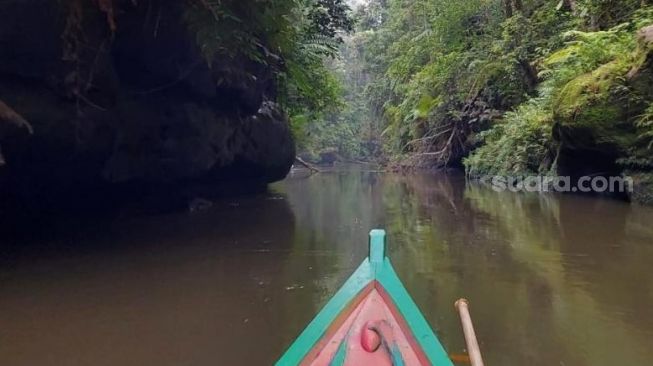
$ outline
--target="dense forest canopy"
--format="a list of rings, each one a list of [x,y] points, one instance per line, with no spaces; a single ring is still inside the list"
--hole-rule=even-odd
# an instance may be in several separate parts
[[[330,68],[342,86],[340,107],[326,113],[307,128],[308,137],[304,149],[315,155],[324,150],[336,149],[344,159],[379,159],[396,166],[413,167],[463,166],[472,177],[487,174],[567,172],[593,174],[648,173],[653,167],[651,149],[653,141],[653,89],[651,85],[651,52],[653,41],[653,7],[643,0],[610,1],[598,0],[481,0],[450,1],[444,0],[370,0],[353,8],[357,31],[345,38],[339,58],[330,63]]]

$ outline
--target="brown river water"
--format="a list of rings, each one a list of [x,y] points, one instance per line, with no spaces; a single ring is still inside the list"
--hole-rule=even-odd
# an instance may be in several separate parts
[[[460,297],[468,298],[486,365],[653,366],[653,209],[592,197],[502,193],[464,181],[464,177],[429,174],[407,176],[359,171],[341,171],[305,176],[300,173],[270,187],[269,193],[220,200],[207,212],[126,216],[87,222],[65,221],[43,231],[37,224],[25,245],[39,250],[17,250],[23,243],[5,242],[0,249],[0,366],[271,365],[367,255],[367,232],[374,227],[388,230],[388,253],[402,280],[449,353],[463,353],[465,340],[452,303]]]

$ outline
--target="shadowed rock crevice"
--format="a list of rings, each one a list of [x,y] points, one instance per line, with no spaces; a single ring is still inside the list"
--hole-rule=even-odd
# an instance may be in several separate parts
[[[107,199],[109,192],[141,191],[158,186],[185,190],[196,184],[206,187],[229,181],[260,185],[284,178],[293,162],[295,149],[286,115],[276,103],[276,76],[269,68],[240,56],[213,58],[210,64],[197,45],[195,36],[185,24],[183,2],[169,4],[157,1],[142,2],[114,1],[117,25],[114,33],[108,25],[106,15],[92,2],[72,2],[68,5],[47,0],[11,1],[0,3],[0,50],[0,100],[33,126],[33,135],[14,128],[11,133],[1,133],[0,180],[4,204],[20,201],[24,198],[51,206],[64,205],[67,200]]]

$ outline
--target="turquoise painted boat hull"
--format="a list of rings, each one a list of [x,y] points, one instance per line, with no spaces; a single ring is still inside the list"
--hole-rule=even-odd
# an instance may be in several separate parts
[[[308,365],[354,365],[381,364],[414,366],[421,365],[452,366],[452,363],[440,342],[401,282],[385,253],[385,230],[373,230],[370,234],[370,254],[339,290],[310,323],[277,362],[277,366]]]

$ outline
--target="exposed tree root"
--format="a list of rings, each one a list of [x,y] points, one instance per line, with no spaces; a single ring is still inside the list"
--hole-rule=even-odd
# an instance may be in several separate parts
[[[30,123],[28,122],[19,114],[1,100],[0,101],[0,139],[5,135],[10,128],[25,129],[30,135],[34,133],[33,129]]]
[[[1,100],[0,101],[0,140],[1,140],[14,131],[19,131],[24,130],[31,136],[34,132],[30,123],[28,122],[19,114]],[[0,167],[7,164],[0,147]]]

